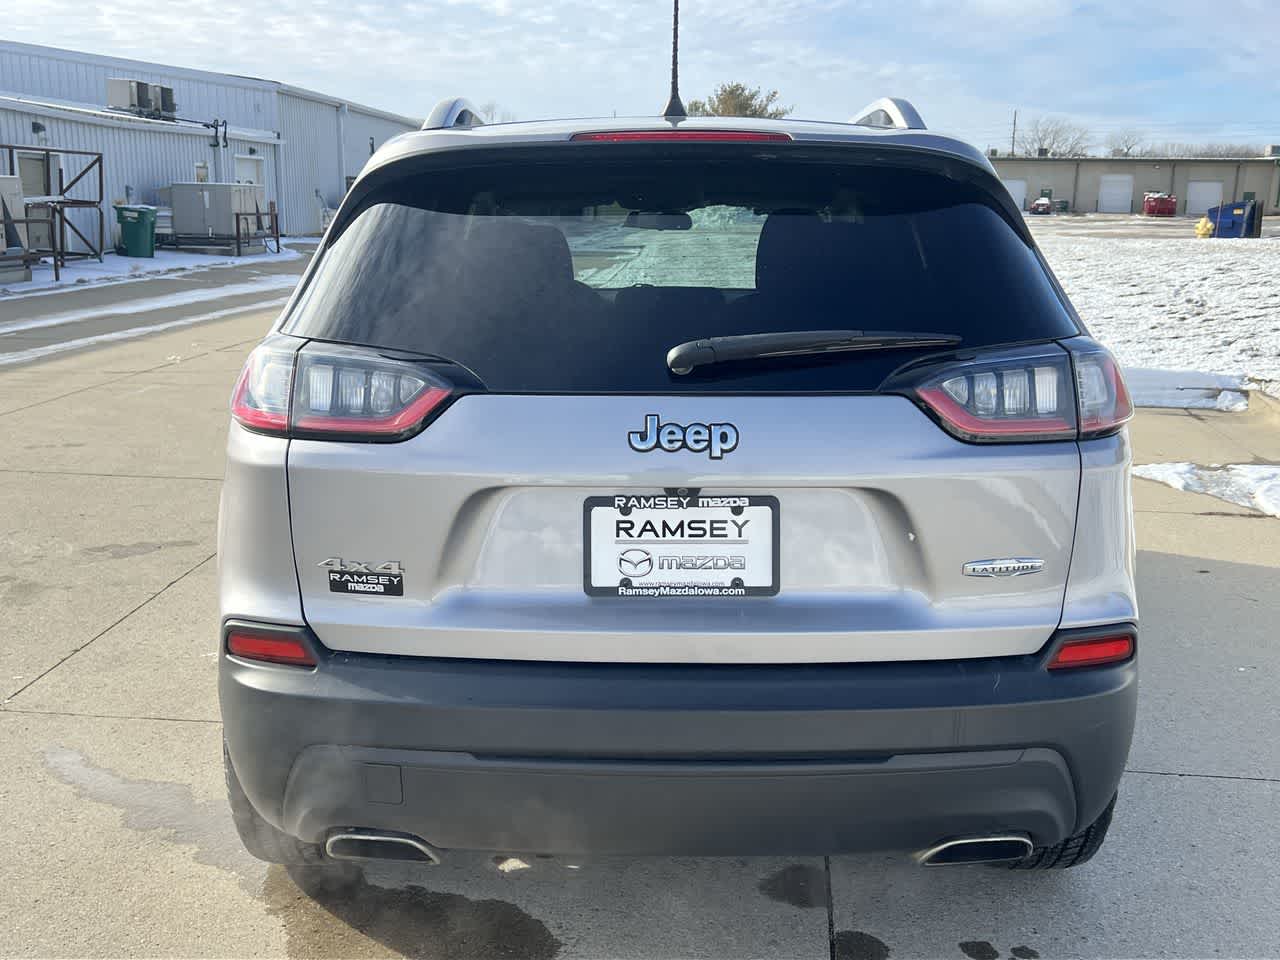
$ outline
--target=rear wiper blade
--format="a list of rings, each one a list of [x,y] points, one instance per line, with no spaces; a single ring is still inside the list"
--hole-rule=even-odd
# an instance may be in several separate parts
[[[952,346],[961,343],[961,336],[939,333],[900,331],[816,330],[760,333],[706,338],[679,343],[668,351],[666,361],[671,372],[678,375],[688,374],[696,367],[738,360],[843,352],[887,350],[913,347]]]

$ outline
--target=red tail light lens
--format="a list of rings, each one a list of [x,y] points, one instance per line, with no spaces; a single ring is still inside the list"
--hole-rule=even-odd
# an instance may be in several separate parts
[[[1079,406],[1080,434],[1082,439],[1103,436],[1116,431],[1134,415],[1132,401],[1116,361],[1106,349],[1087,338],[1067,342],[1074,365],[1077,398]]]
[[[310,345],[298,353],[292,408],[291,431],[294,436],[325,438],[401,439],[416,432],[427,416],[439,407],[452,394],[449,384],[417,365],[387,358],[365,350],[324,345]]]
[[[961,439],[976,442],[1009,442],[1072,439],[1076,438],[1076,413],[1068,355],[1059,347],[1050,346],[988,354],[944,365],[931,371],[914,389],[915,394],[935,416],[944,428]]]
[[[1067,641],[1059,648],[1053,659],[1048,665],[1048,669],[1053,670],[1092,666],[1120,662],[1128,659],[1133,655],[1134,645],[1132,637],[1128,635],[1118,635]]]
[[[791,142],[790,134],[733,130],[655,130],[651,131],[609,131],[574,134],[570,140],[580,142]]]
[[[283,434],[287,431],[290,398],[296,350],[277,346],[269,340],[255,349],[248,358],[233,392],[231,408],[233,417],[244,426],[262,432]]]
[[[962,440],[981,443],[1027,442],[1093,438],[1117,431],[1132,415],[1132,404],[1115,359],[1097,343],[1082,336],[1062,344],[980,352],[960,360],[945,362],[908,375],[908,390],[945,429]]]
[[[313,343],[300,350],[289,350],[270,340],[251,353],[232,398],[232,413],[236,420],[253,430],[298,438],[379,441],[404,440],[420,431],[429,417],[453,395],[452,385],[420,363],[365,349]]]
[[[315,659],[302,641],[296,637],[252,632],[233,628],[227,637],[227,649],[230,654],[247,659],[281,664],[312,667],[316,665]]]

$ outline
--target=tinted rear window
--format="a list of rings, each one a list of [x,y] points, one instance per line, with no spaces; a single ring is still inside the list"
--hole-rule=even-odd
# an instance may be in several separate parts
[[[545,149],[556,160],[534,164],[488,164],[383,178],[333,238],[283,329],[300,336],[435,355],[465,365],[494,392],[634,392],[867,391],[919,351],[751,361],[704,367],[682,378],[667,371],[664,358],[672,345],[703,337],[777,331],[835,329],[914,331],[958,334],[965,348],[1068,336],[1077,332],[1033,253],[978,186],[920,170],[733,151],[637,160],[580,147],[570,164],[564,147]]]

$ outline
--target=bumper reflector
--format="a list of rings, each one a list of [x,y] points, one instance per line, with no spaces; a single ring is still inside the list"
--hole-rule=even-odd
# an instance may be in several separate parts
[[[310,667],[315,666],[316,661],[303,643],[295,638],[233,631],[227,636],[227,649],[230,654],[247,659],[275,663]]]
[[[1127,660],[1132,656],[1134,647],[1132,637],[1125,635],[1093,638],[1065,642],[1048,665],[1050,670],[1099,665]]]

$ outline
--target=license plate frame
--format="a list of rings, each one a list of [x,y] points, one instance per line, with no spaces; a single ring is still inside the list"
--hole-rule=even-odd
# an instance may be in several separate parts
[[[583,588],[588,596],[633,599],[770,597],[778,594],[780,586],[780,505],[777,496],[760,494],[711,494],[701,492],[681,496],[624,494],[585,497],[583,505]],[[659,537],[655,540],[641,538],[618,540],[616,520],[633,515],[641,525],[655,515],[678,520],[722,520],[739,534],[745,532],[729,521],[768,521],[751,529],[749,538],[695,539]],[[622,552],[638,550],[649,555],[648,570],[638,576],[625,577],[620,564]],[[687,556],[699,563],[722,556],[730,564],[736,557],[745,562],[739,578],[735,568],[685,567]],[[615,522],[613,538],[592,522],[595,512],[600,510],[599,523]],[[618,502],[674,502],[678,505],[619,507]],[[645,570],[644,558],[634,557],[640,565],[628,564],[635,571]],[[668,552],[654,556],[652,548],[662,545]],[[759,567],[767,556],[768,571],[762,575]],[[663,561],[680,563],[675,569]],[[768,537],[768,544],[760,544],[761,537]]]

